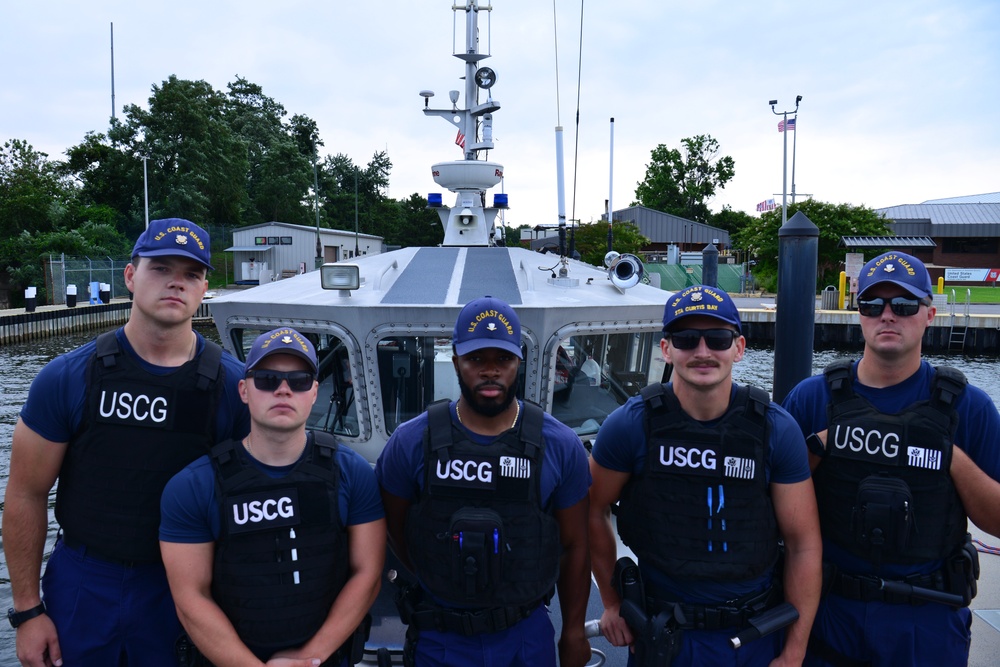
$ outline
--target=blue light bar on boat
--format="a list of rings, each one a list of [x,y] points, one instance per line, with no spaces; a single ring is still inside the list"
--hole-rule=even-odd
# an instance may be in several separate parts
[[[441,193],[429,193],[428,196],[428,207],[435,207],[433,208],[442,207],[443,204]]]
[[[494,208],[500,208],[504,209],[508,208],[508,195],[505,193],[494,193]]]

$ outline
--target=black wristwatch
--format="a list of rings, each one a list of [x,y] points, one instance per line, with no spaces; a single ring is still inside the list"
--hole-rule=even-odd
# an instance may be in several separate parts
[[[826,445],[820,437],[815,432],[806,437],[806,444],[810,452],[819,457],[824,458],[827,456],[828,452]]]
[[[34,607],[17,613],[13,608],[8,608],[7,617],[12,627],[16,628],[23,623],[47,612],[43,602]]]

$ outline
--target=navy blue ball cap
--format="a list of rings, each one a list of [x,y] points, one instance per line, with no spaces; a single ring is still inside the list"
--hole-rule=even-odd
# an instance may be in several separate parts
[[[313,373],[318,373],[317,357],[314,345],[310,340],[292,328],[285,327],[272,330],[257,337],[246,359],[245,372],[252,370],[265,358],[274,354],[289,354],[299,356],[308,362]]]
[[[922,261],[908,254],[896,251],[890,251],[874,258],[865,264],[861,271],[858,281],[858,295],[860,299],[870,287],[884,283],[889,283],[903,288],[911,295],[920,299],[931,297],[932,293],[932,283],[928,272]]]
[[[170,218],[150,221],[148,228],[141,234],[132,251],[131,257],[182,256],[195,260],[209,269],[213,268],[210,262],[211,258],[210,239],[208,233],[201,227],[190,221],[178,218]]]
[[[521,348],[521,330],[519,318],[510,305],[499,299],[489,296],[485,296],[469,302],[461,311],[454,327],[453,340],[456,354],[460,356],[485,348],[497,348],[505,350],[515,355],[519,358],[523,358]]]
[[[714,318],[736,327],[736,330],[742,334],[739,311],[729,295],[724,291],[718,288],[704,285],[696,285],[675,293],[667,302],[664,310],[663,327],[665,332],[676,328],[676,324],[684,318],[692,316],[705,316]]]

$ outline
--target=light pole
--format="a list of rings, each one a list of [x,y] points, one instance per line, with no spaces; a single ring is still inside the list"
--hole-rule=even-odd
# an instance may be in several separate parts
[[[314,203],[316,222],[316,249],[315,268],[318,269],[322,266],[323,262],[322,244],[321,240],[318,189],[318,178],[317,157],[314,153],[313,161],[314,171]]]
[[[784,116],[780,126],[783,136],[783,174],[782,197],[782,226],[787,222],[787,138],[789,129],[787,119],[788,113],[794,113],[797,119],[797,113],[799,104],[802,99],[802,95],[796,95],[795,110],[789,111],[777,112],[774,108],[778,100],[770,100],[769,103],[774,114]]]
[[[358,169],[355,165],[354,172],[355,217],[355,253],[354,257],[357,258],[359,254],[359,247],[358,238],[359,234],[358,211]]]

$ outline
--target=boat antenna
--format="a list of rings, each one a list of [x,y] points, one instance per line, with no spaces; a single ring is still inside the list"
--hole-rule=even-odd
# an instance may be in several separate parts
[[[580,105],[582,82],[583,24],[584,12],[584,0],[581,0],[579,48],[578,59],[578,74],[575,136],[572,197],[571,212],[571,216],[570,220],[574,222],[574,228],[577,219],[576,214],[577,176],[579,155],[578,151],[580,131]],[[572,256],[573,250],[572,246],[569,251]]]
[[[566,223],[564,185],[563,140],[561,118],[560,85],[559,86],[558,40],[556,0],[553,0],[553,20],[555,63],[556,100],[557,112],[557,123],[555,128],[556,150],[558,227],[559,247],[560,258],[566,259]],[[559,273],[565,277],[567,270],[564,261]]]

